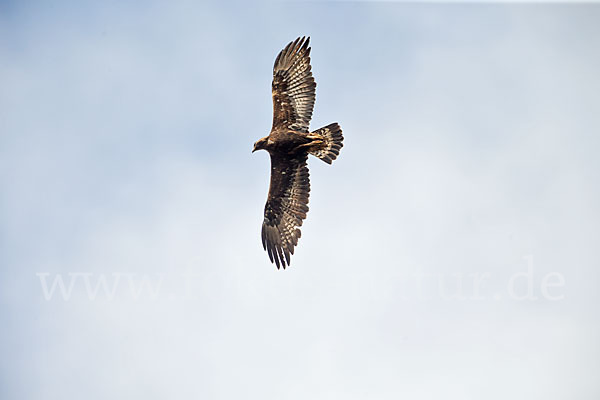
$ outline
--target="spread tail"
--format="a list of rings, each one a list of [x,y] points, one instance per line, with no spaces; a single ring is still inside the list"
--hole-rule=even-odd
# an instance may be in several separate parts
[[[336,159],[343,145],[343,137],[341,127],[336,123],[332,123],[313,132],[311,134],[321,136],[324,142],[316,148],[310,150],[309,153],[319,158],[329,164]]]

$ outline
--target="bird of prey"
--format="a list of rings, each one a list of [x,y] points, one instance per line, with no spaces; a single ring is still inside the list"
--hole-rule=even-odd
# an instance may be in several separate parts
[[[340,127],[336,122],[311,132],[309,126],[314,106],[316,84],[311,72],[309,38],[302,37],[288,44],[279,54],[274,62],[272,87],[273,109],[273,121],[270,134],[255,143],[253,151],[264,149],[269,152],[271,160],[271,175],[268,196],[264,211],[264,218],[262,226],[262,243],[271,261],[275,263],[278,269],[290,265],[290,258],[301,234],[300,227],[307,214],[310,188],[307,161],[309,153],[330,164],[336,159],[342,147],[343,135]]]

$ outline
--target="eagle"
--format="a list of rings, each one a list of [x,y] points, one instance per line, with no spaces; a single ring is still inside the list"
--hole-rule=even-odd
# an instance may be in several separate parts
[[[302,37],[290,42],[277,56],[274,64],[272,87],[273,109],[273,121],[270,134],[256,142],[252,151],[265,150],[269,152],[271,161],[271,175],[267,201],[264,210],[264,218],[262,226],[262,243],[272,263],[276,264],[277,268],[290,266],[290,259],[301,235],[300,227],[307,215],[310,187],[307,163],[308,155],[312,155],[329,164],[337,158],[343,145],[342,131],[338,123],[333,123],[311,132],[309,126],[315,101],[316,84],[311,71],[309,37]]]

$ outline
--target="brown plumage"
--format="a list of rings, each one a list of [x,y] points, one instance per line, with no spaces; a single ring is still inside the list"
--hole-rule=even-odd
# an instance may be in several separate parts
[[[339,154],[343,140],[342,131],[338,124],[334,123],[313,132],[309,132],[309,123],[311,119],[314,105],[316,84],[311,72],[309,38],[301,37],[290,43],[280,52],[275,61],[273,72],[272,90],[273,104],[273,123],[270,135],[255,142],[253,152],[262,149],[269,151],[271,159],[271,177],[268,198],[265,206],[262,230],[262,243],[271,261],[275,263],[278,269],[290,265],[290,258],[301,234],[300,227],[307,216],[310,187],[307,163],[309,153],[330,164]]]

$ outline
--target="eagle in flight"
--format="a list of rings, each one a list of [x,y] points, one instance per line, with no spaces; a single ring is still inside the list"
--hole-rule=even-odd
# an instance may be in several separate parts
[[[278,269],[290,265],[290,258],[301,235],[300,227],[307,216],[310,186],[307,159],[309,154],[317,157],[329,164],[336,159],[342,147],[343,135],[340,127],[336,122],[311,132],[309,126],[314,106],[316,84],[311,72],[309,38],[302,37],[288,44],[279,54],[274,62],[272,87],[273,107],[273,122],[270,134],[255,143],[253,151],[264,149],[269,152],[271,160],[271,175],[268,196],[264,211],[264,218],[262,226],[262,243],[271,261],[275,263]]]

